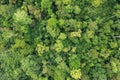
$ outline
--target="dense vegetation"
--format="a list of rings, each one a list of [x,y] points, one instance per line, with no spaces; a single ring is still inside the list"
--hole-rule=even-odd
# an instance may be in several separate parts
[[[120,0],[0,0],[0,80],[120,80]]]

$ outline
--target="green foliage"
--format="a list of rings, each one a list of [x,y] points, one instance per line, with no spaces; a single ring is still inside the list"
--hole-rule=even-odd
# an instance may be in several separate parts
[[[92,49],[89,51],[89,56],[94,59],[97,59],[99,54],[96,50]]]
[[[77,56],[77,55],[74,54],[70,56],[69,59],[69,63],[70,69],[79,69],[80,67],[80,60]]]
[[[59,52],[57,53],[61,52],[64,47],[62,41],[61,40],[57,40],[54,46],[56,52]]]
[[[120,80],[120,0],[0,0],[0,80]]]
[[[65,80],[65,72],[59,69],[55,68],[54,71],[54,75],[53,76],[54,80]]]
[[[41,8],[43,9],[47,9],[51,7],[51,1],[49,0],[41,0]]]
[[[32,21],[28,14],[25,10],[18,9],[16,12],[16,14],[15,12],[13,18],[16,23],[26,24],[30,24]]]
[[[53,37],[54,37],[58,36],[59,32],[59,28],[57,26],[57,20],[54,18],[50,18],[48,21],[46,28],[47,32]]]
[[[42,65],[39,61],[40,59],[35,56],[30,55],[28,56],[27,57],[22,59],[21,62],[21,67],[26,74],[27,75],[36,80],[38,79],[41,71]]]
[[[91,79],[96,80],[107,80],[107,75],[105,73],[106,71],[105,70],[101,68],[98,68],[94,67],[96,68],[91,71],[94,71],[90,73],[92,73],[92,75]]]
[[[81,70],[80,69],[78,70],[72,70],[70,73],[71,77],[75,79],[76,79],[76,80],[81,78]]]
[[[42,54],[49,50],[49,47],[47,47],[41,43],[42,44],[37,44],[37,45],[36,49],[39,55],[42,56]]]
[[[102,2],[102,0],[93,0],[91,1],[93,6],[96,7],[100,6],[100,5]]]
[[[81,12],[81,8],[80,10],[79,6],[75,6],[74,8],[74,12],[75,14],[79,14]]]
[[[64,33],[60,33],[59,37],[57,38],[62,40],[66,39],[66,34]]]
[[[114,58],[113,59],[112,58],[110,62],[111,64],[112,72],[115,73],[120,72],[120,67],[119,69],[120,65],[120,61],[118,59]]]

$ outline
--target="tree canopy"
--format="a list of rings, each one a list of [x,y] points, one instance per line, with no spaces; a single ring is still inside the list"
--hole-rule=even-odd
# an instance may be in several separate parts
[[[120,0],[0,0],[0,80],[120,80]]]

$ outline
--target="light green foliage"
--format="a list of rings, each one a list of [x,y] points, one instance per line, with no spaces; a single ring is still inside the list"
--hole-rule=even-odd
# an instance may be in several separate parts
[[[54,26],[54,27],[57,26],[57,19],[55,18],[52,18],[48,19],[48,24],[47,25],[51,27]]]
[[[71,13],[73,11],[73,7],[71,5],[67,5],[66,7],[65,5],[65,10],[67,13]]]
[[[7,40],[13,37],[14,36],[16,35],[9,29],[7,28],[0,28],[0,30],[2,33],[1,37],[2,35],[3,37],[4,38],[2,39]]]
[[[8,11],[6,11],[10,9],[9,6],[5,5],[0,5],[0,11],[1,9],[0,14],[1,16],[2,14],[5,18],[6,14],[8,14]]]
[[[77,80],[77,79],[81,79],[81,70],[79,69],[77,70],[72,70],[70,73],[71,77]]]
[[[66,26],[68,26],[72,28],[73,30],[77,30],[81,28],[82,27],[82,23],[81,22],[74,19],[70,19],[65,21],[66,22]],[[69,28],[68,27],[68,29],[69,29]]]
[[[88,29],[91,30],[95,31],[96,30],[98,29],[97,23],[92,21],[91,20],[88,26]]]
[[[28,9],[30,14],[33,14],[36,19],[41,19],[41,12],[40,14],[41,10],[32,5],[28,5]]]
[[[39,55],[42,56],[42,54],[49,50],[49,47],[45,46],[44,44],[40,43],[39,45],[38,43],[36,49]]]
[[[91,42],[88,40],[94,38],[94,31],[93,30],[89,30],[87,29],[85,34],[83,34],[84,39],[88,42]]]
[[[65,4],[69,4],[73,1],[71,0],[63,0],[61,1]]]
[[[18,50],[18,52],[20,52],[22,54],[28,54],[32,52],[33,50],[33,49],[30,45],[26,43],[24,39],[15,39],[15,43],[16,44],[12,45],[12,49]]]
[[[62,57],[61,56],[57,56],[55,59],[56,62],[59,63],[62,61]]]
[[[27,72],[26,73],[26,75],[31,76],[33,79],[37,80],[39,78],[40,70],[42,66],[41,64],[40,66],[39,58],[38,58],[34,56],[30,55],[25,58],[21,60],[21,63],[23,71]]]
[[[59,21],[59,25],[62,26],[65,24],[65,20],[61,19]]]
[[[28,14],[25,10],[19,9],[14,13],[13,20],[14,18],[14,22],[24,24],[30,24],[32,21]]]
[[[93,38],[94,36],[94,31],[90,30],[87,30],[86,34],[88,38]]]
[[[23,48],[27,45],[26,44],[24,40],[16,39],[15,42],[15,46],[14,44],[12,48]]]
[[[108,21],[110,22],[105,23],[104,28],[103,28],[105,33],[110,33],[111,31],[111,26],[110,28],[111,24],[109,24],[114,22],[112,21]]]
[[[58,55],[55,59],[56,63],[58,64],[57,67],[57,68],[62,70],[67,71],[69,70],[68,67],[60,55]]]
[[[68,67],[64,61],[63,61],[59,63],[57,67],[57,68],[61,69],[65,71],[68,71],[69,70]]]
[[[69,59],[69,63],[70,69],[79,69],[81,65],[80,64],[80,59],[74,54],[70,56]]]
[[[120,18],[120,10],[118,10],[114,13],[117,18]]]
[[[110,63],[111,63],[112,72],[115,73],[120,72],[120,61],[118,59],[114,58],[115,59],[111,59]]]
[[[112,51],[108,49],[104,49],[106,50],[102,50],[100,54],[100,56],[106,59],[107,58],[110,56]]]
[[[92,49],[90,50],[89,51],[89,56],[93,58],[93,59],[97,59],[99,54],[96,50]]]
[[[79,30],[75,32],[71,32],[70,35],[70,37],[81,37],[81,30],[79,28]]]
[[[51,7],[51,1],[49,0],[41,0],[41,8],[43,9],[47,9]]]
[[[101,6],[100,5],[102,2],[102,0],[92,0],[92,5],[95,7]]]
[[[59,37],[57,38],[62,40],[66,39],[66,34],[64,33],[60,33]]]
[[[80,6],[74,6],[74,12],[75,14],[79,14],[81,11],[82,10],[78,7]]]
[[[50,18],[47,23],[46,29],[48,33],[51,33],[49,34],[53,37],[56,37],[59,33],[59,28],[57,26],[57,20],[54,18]]]
[[[61,40],[57,40],[55,44],[54,43],[54,47],[55,51],[59,53],[60,52],[61,52],[64,47],[62,41]]]
[[[118,48],[118,44],[115,42],[111,42],[110,45],[111,48]]]
[[[10,51],[7,50],[2,53],[0,53],[0,79],[3,80],[12,79],[10,80],[17,79],[26,76],[24,73],[24,76],[21,75],[21,73],[23,73],[21,69],[20,68],[19,64],[20,64],[19,60],[20,60],[22,56],[16,52],[9,50]]]
[[[58,35],[59,31],[59,30],[55,28],[57,27],[50,26],[52,27],[48,26],[46,27],[48,34],[49,32],[52,37],[56,37]]]

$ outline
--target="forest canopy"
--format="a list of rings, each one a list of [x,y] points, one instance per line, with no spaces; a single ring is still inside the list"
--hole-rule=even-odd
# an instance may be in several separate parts
[[[0,0],[0,80],[120,80],[120,0]]]

